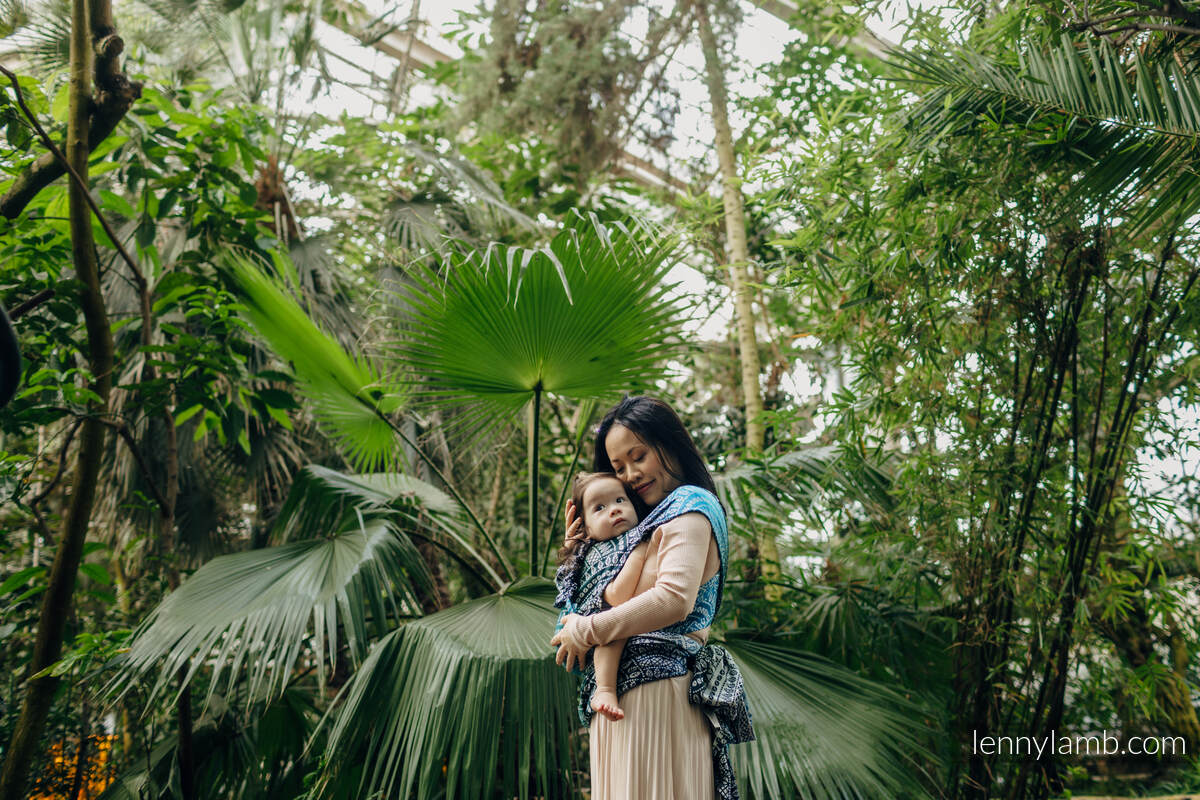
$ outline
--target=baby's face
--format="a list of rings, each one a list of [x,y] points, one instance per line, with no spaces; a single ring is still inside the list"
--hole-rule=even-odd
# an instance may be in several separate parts
[[[586,486],[583,495],[584,524],[588,540],[601,541],[610,539],[632,528],[638,521],[636,513],[622,483],[614,478],[596,479]]]

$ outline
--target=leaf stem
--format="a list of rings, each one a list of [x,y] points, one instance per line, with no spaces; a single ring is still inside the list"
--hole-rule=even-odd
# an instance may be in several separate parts
[[[589,407],[581,407],[580,413],[582,418],[578,433],[572,462],[566,474],[566,478],[563,482],[555,509],[555,515],[559,509],[563,508],[567,487],[571,485],[571,479],[579,460],[586,437],[587,423],[590,419],[593,409]],[[553,548],[553,523],[551,529],[551,536],[548,541],[545,553],[542,560],[541,568],[537,574],[545,575],[549,559],[549,555]],[[590,404],[593,401],[584,401]]]
[[[543,389],[540,379],[534,387],[533,401],[530,410],[530,420],[528,440],[528,451],[529,495],[528,500],[529,518],[529,573],[531,577],[537,574],[537,501],[538,479],[538,432],[540,417],[541,398]]]
[[[355,393],[355,398],[366,406],[398,436],[415,451],[424,462],[438,477],[446,488],[465,511],[496,557],[507,576],[507,580],[503,579],[484,559],[473,553],[500,586],[512,582],[516,573],[470,506],[437,465],[402,429],[372,402]]]

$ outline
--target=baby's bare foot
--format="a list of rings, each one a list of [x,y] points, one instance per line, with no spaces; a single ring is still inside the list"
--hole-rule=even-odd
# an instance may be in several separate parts
[[[593,711],[602,714],[610,720],[617,721],[624,718],[624,713],[618,705],[615,691],[598,689],[594,693],[590,704]]]

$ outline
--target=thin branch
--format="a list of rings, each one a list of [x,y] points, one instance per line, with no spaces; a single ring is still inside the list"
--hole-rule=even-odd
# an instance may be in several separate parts
[[[152,494],[164,513],[168,507],[166,499],[153,480],[153,474],[138,449],[132,433],[124,420],[90,414],[80,414],[74,410],[66,407],[52,407],[57,410],[75,417],[74,429],[86,419],[94,419],[114,430],[125,442],[133,456]],[[31,504],[39,502],[47,496],[61,476],[62,466],[52,482]],[[71,436],[75,435],[73,428],[63,448],[64,455]]]
[[[1137,18],[1145,18],[1148,13],[1144,11],[1136,10],[1117,13],[1098,18],[1092,19],[1083,18],[1068,24],[1069,29],[1080,31],[1097,27],[1106,24],[1124,19]]]
[[[38,495],[31,499],[28,505],[33,509],[50,495],[58,484],[66,470],[66,462],[69,448],[78,429],[83,421],[83,417],[79,417],[72,424],[67,433],[60,451],[58,468],[55,475],[47,486]]]
[[[1142,23],[1132,23],[1127,25],[1106,29],[1092,29],[1096,35],[1105,36],[1128,31],[1156,31],[1171,32],[1194,36],[1200,36],[1200,28],[1194,28],[1186,26],[1166,24]]]
[[[55,290],[47,288],[40,291],[33,296],[13,308],[9,313],[10,320],[14,322],[38,306],[55,296]]]
[[[1138,4],[1152,12],[1156,15],[1185,20],[1195,25],[1200,25],[1200,12],[1190,10],[1177,0],[1133,0]]]
[[[149,488],[160,508],[160,512],[164,515],[169,513],[171,506],[153,479],[153,475],[138,449],[132,434],[124,420],[115,420],[101,417],[100,421],[114,430],[126,444],[138,465]]]
[[[114,131],[136,99],[141,96],[142,83],[130,81],[122,75],[105,76],[109,83],[98,85],[99,90],[93,100],[87,137],[87,148],[90,153]],[[14,220],[40,191],[67,172],[63,162],[52,153],[46,153],[38,158],[16,177],[0,199],[0,215]],[[113,46],[111,42],[102,50],[100,64],[111,54]]]
[[[1082,14],[1070,0],[1064,0],[1075,17],[1074,21],[1063,20],[1069,30],[1080,31],[1089,31],[1099,38],[1121,33],[1126,34],[1117,41],[1119,46],[1124,44],[1133,33],[1141,31],[1158,31],[1178,33],[1186,35],[1200,35],[1200,14],[1190,11],[1175,0],[1160,3],[1155,0],[1134,0],[1142,8],[1109,14],[1095,18],[1088,17],[1086,6]],[[1183,21],[1184,25],[1150,22],[1136,22],[1106,29],[1105,25],[1127,19],[1149,20],[1154,19],[1171,19]]]

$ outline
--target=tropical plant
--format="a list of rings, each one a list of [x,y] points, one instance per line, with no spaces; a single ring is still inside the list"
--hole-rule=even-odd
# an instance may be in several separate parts
[[[346,636],[349,658],[360,663],[371,641],[386,632],[399,619],[419,614],[418,593],[428,590],[429,572],[402,526],[418,526],[417,516],[446,512],[447,500],[439,491],[406,476],[387,473],[347,476],[311,465],[297,479],[276,527],[285,542],[276,546],[223,555],[208,561],[145,620],[122,664],[121,682],[126,685],[155,670],[159,675],[150,692],[151,701],[166,688],[180,668],[188,668],[190,678],[202,666],[212,667],[208,696],[219,689],[221,674],[228,669],[226,694],[231,696],[245,677],[245,701],[279,695],[289,682],[311,630],[315,642],[311,650],[320,678],[326,674],[325,654],[335,664],[339,651],[338,634]],[[248,656],[246,645],[252,643],[253,658],[244,677],[239,669]],[[158,662],[165,652],[167,661],[162,669]],[[422,497],[434,498],[431,504],[420,503]]]
[[[640,380],[679,349],[678,329],[683,311],[668,295],[672,288],[665,280],[674,240],[617,223],[607,227],[594,217],[578,217],[543,248],[491,245],[482,253],[461,250],[449,259],[443,273],[416,274],[404,293],[411,333],[396,346],[398,355],[417,375],[416,391],[426,404],[452,406],[458,413],[454,422],[472,434],[516,418],[522,408],[529,406],[528,439],[529,575],[539,574],[538,547],[539,446],[542,402],[549,394],[581,401],[611,397],[619,391],[636,389]]]
[[[415,365],[410,381],[416,390],[442,399],[455,391],[455,381],[480,379],[500,399],[491,401],[511,411],[549,391],[581,398],[611,395],[630,384],[635,371],[670,353],[662,342],[676,308],[663,300],[661,281],[668,244],[629,229],[611,229],[582,218],[540,250],[488,250],[482,268],[465,257],[453,265],[445,294],[432,275],[414,282],[405,295],[416,323],[448,338],[468,318],[480,323],[464,350],[443,350],[435,337],[408,351]],[[202,569],[159,608],[137,635],[124,668],[125,682],[162,657],[175,660],[161,676],[188,662],[193,675],[214,643],[222,642],[218,662],[236,672],[251,641],[280,657],[270,681],[256,651],[251,696],[282,689],[311,617],[318,640],[336,625],[335,598],[357,643],[363,598],[378,597],[384,578],[396,570],[378,557],[394,546],[395,533],[357,507],[342,521],[347,533],[315,542],[295,539],[278,547],[225,557]],[[292,361],[305,391],[319,404],[325,424],[349,440],[360,460],[385,459],[393,436],[406,437],[390,417],[401,394],[383,385],[365,361],[352,359],[310,322],[297,304],[248,261],[235,259],[230,266],[244,286],[251,320],[280,354]],[[545,697],[546,707],[569,709],[570,677],[553,665],[548,640],[553,618],[544,579],[506,588],[503,594],[427,617],[421,629],[405,625],[375,647],[405,647],[425,631],[421,655],[438,654],[425,668],[446,668],[445,647],[457,652],[464,645],[440,621],[464,617],[466,625],[526,594],[540,611],[493,649],[467,653],[453,679],[457,682],[502,654],[511,685],[505,696]],[[536,726],[531,747],[551,757],[540,765],[551,774],[568,759],[564,726]],[[439,526],[461,546],[459,556],[497,589],[505,584],[458,526]],[[505,740],[506,787],[515,792],[529,761],[510,730]],[[343,772],[342,755],[358,751],[342,741],[357,729],[349,704],[344,723],[333,729],[341,745],[330,756],[331,770]],[[451,485],[445,484],[462,511],[512,578],[503,556]],[[204,601],[237,591],[251,603],[222,614]],[[531,413],[531,487],[536,487],[537,411]],[[362,780],[392,788],[396,775],[372,769]],[[441,741],[454,764],[460,751],[458,739]],[[496,759],[497,738],[481,750],[482,758]],[[305,603],[294,602],[297,585],[311,587]],[[537,534],[537,506],[532,502],[531,540]],[[188,616],[185,607],[205,607],[201,617]],[[542,325],[549,310],[562,324]],[[269,562],[278,567],[265,577],[260,568]],[[473,785],[479,785],[478,765],[472,760]],[[514,362],[505,355],[521,351],[527,358]],[[242,630],[262,631],[270,636],[237,635]],[[420,369],[445,382],[429,384]],[[370,669],[362,673],[361,685],[370,686]],[[487,394],[475,383],[466,384],[478,396]],[[492,695],[468,694],[478,704]],[[281,522],[285,529],[293,525],[291,512]],[[306,507],[299,501],[287,504],[289,511]],[[536,545],[531,545],[530,565],[536,565]],[[491,622],[476,630],[498,631]],[[462,296],[475,302],[464,308]]]
[[[1005,761],[969,751],[972,732],[1040,735],[1049,730],[1098,724],[1194,729],[1194,708],[1177,700],[1185,672],[1167,663],[1164,632],[1147,621],[1178,614],[1169,588],[1149,579],[1145,552],[1171,529],[1161,518],[1136,525],[1124,518],[1134,507],[1164,509],[1137,477],[1143,432],[1160,426],[1162,409],[1195,395],[1175,393],[1178,377],[1194,369],[1195,304],[1196,230],[1182,221],[1195,213],[1195,81],[1182,47],[1174,67],[1146,46],[1122,51],[1031,23],[1019,3],[1007,14],[927,36],[881,75],[859,69],[803,120],[819,132],[789,159],[793,182],[781,199],[802,222],[780,243],[799,263],[782,274],[795,281],[811,331],[846,364],[849,378],[832,400],[826,435],[889,465],[891,504],[884,514],[834,529],[845,541],[830,545],[799,594],[808,594],[801,622],[832,658],[860,637],[868,652],[895,642],[905,669],[928,663],[940,686],[904,674],[905,686],[926,690],[956,735],[936,745],[950,767],[944,781],[954,796],[1043,796],[1063,790],[1067,759]],[[1133,690],[1106,708],[1081,689],[1107,670],[1154,685],[1151,711],[1132,713],[1150,692]],[[884,652],[875,664],[902,676]],[[1195,640],[1172,624],[1174,641]],[[795,76],[779,70],[790,94]],[[1158,640],[1158,655],[1139,645]]]
[[[745,681],[748,701],[754,714],[756,741],[730,750],[740,785],[753,798],[834,798],[924,796],[921,765],[928,762],[928,754],[912,744],[915,716],[930,715],[914,703],[823,658],[781,642],[759,641],[728,634],[721,642],[733,654]]]
[[[279,532],[295,528],[284,545],[234,556],[197,573],[156,611],[134,638],[123,681],[165,658],[164,676],[187,663],[193,676],[216,644],[218,669],[251,671],[252,696],[268,698],[281,690],[297,653],[333,642],[334,597],[360,652],[368,632],[360,625],[362,598],[395,596],[410,584],[394,571],[418,575],[416,562],[371,563],[374,553],[396,552],[395,539],[434,529],[459,562],[490,578],[498,592],[406,623],[376,639],[321,727],[326,760],[315,785],[318,795],[451,791],[455,796],[489,796],[494,787],[511,796],[565,793],[578,766],[571,746],[573,678],[554,665],[548,642],[553,627],[552,586],[537,574],[513,583],[494,572],[479,545],[502,557],[450,483],[435,503],[428,487],[397,476],[349,476],[311,469],[292,496],[304,497],[303,483],[321,486],[313,514],[300,511],[310,503],[289,499]],[[636,226],[606,226],[579,216],[542,250],[498,247],[452,259],[443,276],[419,272],[404,293],[412,339],[396,345],[410,402],[455,411],[463,434],[505,423],[526,405],[530,412],[530,494],[537,496],[537,401],[548,392],[580,399],[603,398],[631,385],[670,352],[671,328],[680,315],[661,284],[666,245]],[[759,749],[740,768],[762,797],[786,797],[798,788],[824,798],[912,785],[906,770],[878,763],[861,765],[850,749],[822,748],[797,769],[777,776],[769,752],[792,752],[796,707],[835,727],[842,715],[819,708],[862,707],[836,735],[864,739],[898,759],[914,750],[910,714],[904,722],[881,708],[904,705],[897,696],[824,664],[797,678],[794,648],[743,647],[754,664],[750,698],[764,707]],[[305,319],[292,299],[248,261],[231,266],[245,287],[250,317],[272,346],[291,361],[301,385],[326,408],[342,408],[324,423],[381,455],[383,425],[403,437],[386,398],[397,396],[377,380],[378,370],[355,362]],[[396,494],[376,491],[384,479],[421,487],[418,517],[387,527],[379,522],[397,513]],[[202,597],[257,595],[248,610],[208,606],[203,619],[184,612],[183,593]],[[327,540],[305,541],[301,518],[329,528],[329,508],[340,508],[345,532]],[[281,584],[269,592],[250,562],[279,563]],[[285,610],[286,584],[318,590]],[[258,661],[267,653],[278,653],[272,679]],[[529,537],[539,537],[538,508],[531,502]],[[538,565],[536,544],[530,543],[530,565]],[[329,628],[322,645],[316,624]],[[266,635],[238,635],[252,628]]]
[[[1187,218],[1200,209],[1200,71],[1182,66],[1172,55],[1147,56],[1135,51],[1123,58],[1108,40],[1083,42],[1065,36],[1056,44],[1041,48],[1037,43],[1016,43],[1014,59],[1001,60],[965,47],[945,52],[892,50],[893,65],[925,90],[909,114],[914,146],[926,146],[937,137],[964,132],[980,124],[1011,125],[1058,122],[1058,137],[1069,146],[1052,148],[1057,159],[1065,153],[1077,164],[1078,176],[1062,199],[1059,213],[1078,213],[1083,200],[1093,207],[1103,202],[1129,218],[1134,232],[1167,217]]]

